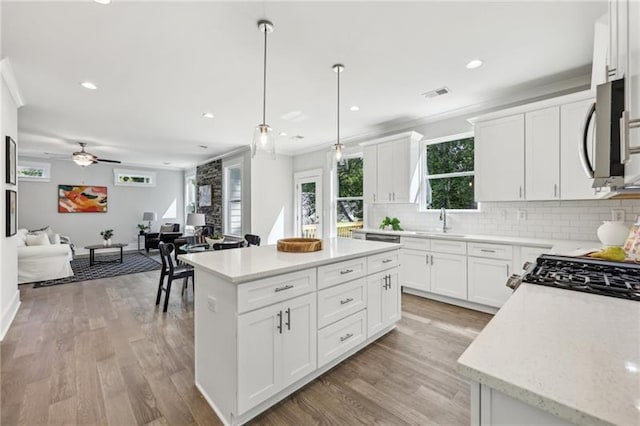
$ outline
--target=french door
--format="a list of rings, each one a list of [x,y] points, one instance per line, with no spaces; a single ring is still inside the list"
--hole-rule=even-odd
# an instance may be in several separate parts
[[[294,190],[295,196],[295,235],[298,236],[312,238],[322,238],[322,225],[323,209],[322,202],[323,198],[322,185],[322,169],[316,169],[303,172],[299,172],[294,175],[295,186]]]

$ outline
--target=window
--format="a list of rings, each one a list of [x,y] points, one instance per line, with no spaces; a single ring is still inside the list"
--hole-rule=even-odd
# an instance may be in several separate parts
[[[185,219],[189,213],[196,213],[196,177],[193,173],[185,176],[185,195],[184,199],[185,207]]]
[[[462,210],[477,209],[477,204],[474,200],[474,140],[472,135],[466,134],[433,141],[427,142],[424,149],[425,161],[425,179],[424,204],[427,209],[458,209]]]
[[[31,181],[50,181],[50,163],[24,162],[19,162],[17,166],[17,175],[20,180]]]
[[[237,163],[224,167],[225,189],[225,212],[224,216],[225,220],[225,234],[240,236],[242,235],[242,163]]]
[[[355,229],[359,229],[363,227],[363,160],[362,156],[346,158],[337,165],[338,195],[336,199],[337,235],[339,237],[351,238],[351,232]]]
[[[141,171],[118,169],[114,169],[114,184],[120,186],[156,186],[156,173],[148,171]]]

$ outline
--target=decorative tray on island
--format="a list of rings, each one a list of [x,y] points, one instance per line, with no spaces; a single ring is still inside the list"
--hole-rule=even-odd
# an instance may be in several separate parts
[[[322,250],[322,240],[313,238],[285,238],[277,241],[277,250],[283,252],[304,253],[313,252],[317,251]]]

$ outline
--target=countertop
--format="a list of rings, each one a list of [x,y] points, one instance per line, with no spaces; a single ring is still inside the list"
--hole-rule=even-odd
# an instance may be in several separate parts
[[[522,284],[458,360],[458,371],[469,379],[486,385],[543,410],[580,425],[640,425],[640,302],[528,284]]]
[[[264,246],[186,254],[180,255],[179,259],[197,268],[202,268],[234,283],[241,283],[322,265],[399,249],[398,244],[339,238],[323,239],[323,249],[312,253],[287,253],[277,251],[276,245],[270,245]]]
[[[469,234],[459,233],[452,231],[445,233],[438,231],[387,231],[379,229],[367,228],[362,229],[353,230],[354,233],[372,233],[410,237],[436,239],[448,239],[472,242],[480,242],[502,244],[522,245],[534,247],[549,248],[551,253],[565,253],[580,249],[594,249],[602,247],[599,241],[553,240],[493,235]]]

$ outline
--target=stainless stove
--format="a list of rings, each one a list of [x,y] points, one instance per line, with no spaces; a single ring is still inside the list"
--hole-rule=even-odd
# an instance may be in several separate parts
[[[526,263],[524,267],[526,272],[522,276],[512,275],[507,282],[508,287],[515,289],[523,282],[614,297],[632,300],[640,301],[640,264],[630,263],[614,262],[565,256],[547,255],[541,255],[535,263]]]

